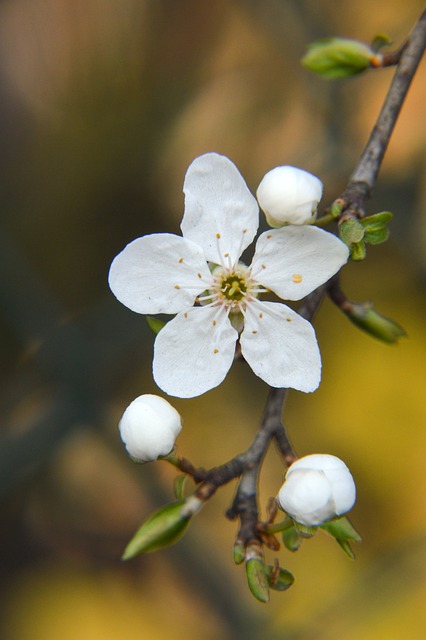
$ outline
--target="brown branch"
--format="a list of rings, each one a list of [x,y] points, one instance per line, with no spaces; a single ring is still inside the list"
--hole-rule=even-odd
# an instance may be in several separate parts
[[[424,11],[412,31],[401,53],[391,85],[380,113],[358,163],[341,198],[343,205],[341,220],[353,216],[364,216],[365,202],[370,196],[377,179],[378,174],[397,119],[426,46],[426,11]]]

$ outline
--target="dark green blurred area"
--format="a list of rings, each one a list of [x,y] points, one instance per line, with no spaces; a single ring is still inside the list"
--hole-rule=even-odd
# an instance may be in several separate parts
[[[392,210],[391,241],[370,249],[365,263],[346,266],[342,281],[350,299],[373,300],[377,308],[403,325],[409,337],[391,348],[361,334],[327,301],[315,323],[323,359],[323,382],[315,395],[292,394],[285,418],[298,453],[326,452],[341,456],[355,474],[359,499],[351,517],[365,540],[352,564],[326,536],[307,542],[295,556],[280,552],[281,564],[296,574],[296,585],[264,607],[250,597],[242,570],[231,563],[234,524],[223,518],[234,487],[218,492],[177,547],[123,565],[119,555],[138,524],[154,509],[171,498],[174,472],[161,463],[137,467],[126,458],[115,427],[125,407],[138,394],[157,391],[151,377],[152,337],[143,318],[121,306],[107,288],[109,262],[129,241],[147,232],[178,232],[183,208],[182,185],[187,166],[197,155],[211,150],[227,155],[237,164],[253,193],[265,172],[278,164],[296,165],[317,174],[325,183],[324,207],[342,191],[365,143],[394,73],[390,68],[340,82],[326,82],[301,69],[299,61],[310,41],[333,34],[367,40],[384,31],[400,44],[424,6],[420,1],[370,1],[224,0],[208,3],[186,0],[7,0],[0,3],[0,298],[1,382],[0,483],[1,507],[0,552],[2,603],[0,634],[6,640],[111,640],[179,638],[328,639],[421,639],[426,621],[423,602],[426,595],[425,407],[424,390],[426,347],[424,322],[426,162],[424,61],[412,87],[387,154],[369,212]],[[260,419],[267,389],[243,364],[236,364],[222,386],[198,399],[173,402],[185,420],[178,451],[200,466],[218,465],[249,445]],[[272,451],[265,463],[261,487],[262,509],[281,484],[283,469]]]

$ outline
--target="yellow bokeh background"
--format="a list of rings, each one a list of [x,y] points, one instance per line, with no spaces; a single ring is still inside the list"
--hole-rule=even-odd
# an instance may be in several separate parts
[[[216,150],[235,161],[253,192],[266,171],[279,164],[297,165],[318,175],[325,182],[324,207],[342,192],[373,125],[394,72],[392,68],[335,83],[313,77],[299,63],[309,41],[335,34],[368,41],[384,31],[400,45],[422,11],[421,1],[317,0],[219,0],[209,4],[191,0],[4,0],[0,5],[0,129],[1,133],[0,312],[2,426],[0,431],[1,565],[0,636],[6,640],[136,640],[169,638],[269,640],[422,640],[426,623],[426,481],[424,455],[426,449],[425,366],[426,132],[423,115],[426,96],[423,61],[399,119],[368,211],[393,210],[390,242],[369,249],[366,262],[345,266],[341,284],[351,300],[373,300],[376,308],[402,325],[408,336],[390,347],[362,334],[327,300],[314,320],[323,359],[323,380],[316,394],[290,393],[283,416],[297,453],[327,452],[343,457],[356,477],[358,499],[350,518],[363,537],[352,563],[325,534],[305,542],[296,555],[280,550],[280,563],[294,573],[297,581],[286,594],[272,593],[270,604],[260,605],[248,592],[243,569],[231,563],[236,524],[224,518],[236,487],[232,484],[217,492],[175,547],[125,563],[119,557],[130,536],[151,511],[172,499],[175,471],[164,463],[136,466],[126,457],[116,427],[125,406],[140,393],[157,392],[151,373],[152,337],[143,319],[116,303],[106,281],[110,261],[127,242],[147,232],[178,232],[183,208],[182,183],[187,166],[198,154]],[[222,386],[197,399],[173,401],[185,420],[178,451],[197,465],[211,468],[248,447],[260,421],[268,388],[242,363],[236,363]],[[284,470],[274,450],[266,456],[260,483],[261,511],[280,486]]]

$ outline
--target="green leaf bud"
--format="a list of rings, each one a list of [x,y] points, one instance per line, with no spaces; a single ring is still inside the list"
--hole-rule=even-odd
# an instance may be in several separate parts
[[[288,571],[277,566],[265,565],[265,570],[268,582],[271,589],[278,591],[284,591],[291,587],[294,582],[294,576]]]
[[[343,209],[344,204],[343,200],[339,199],[336,199],[332,204],[330,208],[330,213],[333,219],[338,219]]]
[[[348,77],[360,73],[370,66],[379,66],[382,56],[376,53],[371,47],[359,41],[350,39],[333,37],[319,40],[309,45],[308,50],[302,60],[302,65],[311,71],[327,78],[337,78]]]
[[[171,545],[178,541],[183,535],[189,523],[191,516],[201,507],[202,503],[196,497],[192,496],[186,500],[181,500],[164,506],[149,517],[142,525],[128,544],[121,559],[126,560],[132,558],[142,553],[149,553]],[[198,501],[197,505],[194,501]]]
[[[369,244],[373,245],[385,242],[389,236],[388,224],[392,218],[392,214],[389,212],[381,212],[364,218],[360,221],[363,226],[365,231],[364,240]]]
[[[400,337],[407,335],[403,328],[393,320],[381,314],[369,303],[353,303],[347,313],[350,320],[357,326],[370,335],[383,341],[389,344],[396,343]]]
[[[233,551],[233,559],[235,564],[240,564],[245,561],[246,553],[246,547],[245,543],[241,540],[237,539],[234,544]]]
[[[361,242],[363,240],[365,232],[364,228],[361,222],[357,219],[353,218],[349,218],[349,219],[342,222],[339,227],[339,237],[349,248],[352,244]]]
[[[365,242],[363,241],[357,243],[353,243],[350,247],[350,256],[352,260],[356,261],[360,261],[364,260],[366,256],[366,253]]]
[[[255,598],[262,602],[269,602],[269,583],[266,568],[263,560],[259,557],[250,558],[246,563],[246,574],[249,588]]]

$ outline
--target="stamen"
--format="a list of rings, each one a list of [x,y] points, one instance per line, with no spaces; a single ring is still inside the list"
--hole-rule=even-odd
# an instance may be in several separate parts
[[[230,257],[229,252],[223,253],[222,254],[221,243],[218,241],[222,238],[220,233],[216,233],[217,244],[217,248],[218,254],[220,258],[220,263],[222,267],[226,270],[232,271],[233,266]],[[227,264],[224,263],[226,262]]]
[[[292,281],[296,284],[298,284],[302,282],[302,275],[298,274],[293,274],[292,277]]]
[[[198,296],[197,299],[198,302],[203,302],[206,300],[216,300],[221,297],[219,293],[215,292],[211,293],[210,293],[203,296]]]

